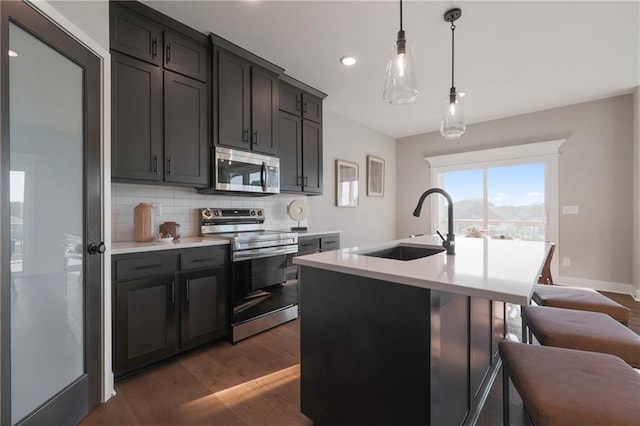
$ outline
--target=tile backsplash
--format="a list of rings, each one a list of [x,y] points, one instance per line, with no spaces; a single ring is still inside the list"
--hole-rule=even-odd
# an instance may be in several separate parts
[[[198,194],[195,189],[189,188],[113,183],[111,189],[112,231],[112,241],[130,241],[134,240],[133,224],[134,210],[135,206],[142,202],[152,203],[156,205],[156,227],[160,224],[167,221],[175,221],[181,225],[180,232],[182,236],[195,236],[199,235],[198,209],[206,207],[239,208],[257,207],[265,209],[265,228],[270,229],[288,229],[299,224],[288,216],[287,211],[289,204],[296,199],[306,199],[305,195],[282,194],[260,197],[250,197],[219,195],[208,195]],[[302,221],[299,226],[306,226],[308,221]]]

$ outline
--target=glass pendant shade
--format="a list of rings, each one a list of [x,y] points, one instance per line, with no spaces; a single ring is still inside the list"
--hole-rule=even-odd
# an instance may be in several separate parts
[[[443,117],[441,125],[440,132],[444,138],[449,139],[459,138],[465,132],[466,128],[463,118],[463,112],[460,93],[454,91],[445,97]]]
[[[390,54],[386,70],[386,82],[383,97],[386,101],[392,105],[400,105],[410,103],[414,101],[418,94],[415,71],[414,67],[413,46],[409,41],[399,39],[397,43],[390,49]]]

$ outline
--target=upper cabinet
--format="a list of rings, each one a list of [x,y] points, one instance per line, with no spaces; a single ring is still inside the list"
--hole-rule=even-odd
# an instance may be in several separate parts
[[[327,95],[286,76],[282,76],[280,84],[279,147],[279,154],[281,161],[281,192],[298,193],[304,193],[310,195],[318,195],[323,193],[322,119],[322,99]]]
[[[279,92],[278,88],[278,74],[261,67],[242,57],[217,46],[214,49],[214,73],[215,95],[214,122],[214,137],[217,144],[244,150],[249,150],[271,155],[278,155],[277,117]]]
[[[167,69],[206,82],[207,78],[208,48],[206,44],[197,42],[176,32],[162,26],[153,20],[112,2],[110,6],[110,48],[141,60],[157,65],[162,65]]]
[[[111,1],[110,10],[112,65],[112,179],[119,182],[160,183],[202,187],[208,186],[209,130],[208,46],[205,35],[201,35],[199,40],[194,39],[133,10]],[[140,8],[139,3],[131,2],[128,6]]]
[[[280,110],[293,114],[318,123],[322,123],[322,98],[315,96],[287,83],[281,83],[280,92],[280,99],[279,106]]]

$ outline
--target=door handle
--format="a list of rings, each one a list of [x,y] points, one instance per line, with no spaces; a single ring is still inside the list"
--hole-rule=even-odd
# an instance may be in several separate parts
[[[262,163],[261,174],[262,188],[263,192],[266,192],[267,190],[268,185],[267,178],[268,174],[267,173],[267,169],[266,162],[264,162]]]
[[[102,242],[98,242],[100,243],[92,243],[88,246],[87,250],[90,255],[101,254],[105,252],[106,248],[105,244]]]
[[[188,301],[190,298],[190,281],[188,278],[186,281],[186,300]]]
[[[170,61],[171,63],[171,43],[168,43],[166,49],[166,61],[167,65]]]
[[[307,112],[307,102],[304,102],[303,105],[303,113],[306,114]]]
[[[302,100],[297,98],[296,96],[296,111],[301,111],[302,107]]]
[[[243,142],[248,143],[249,141],[249,131],[248,129],[244,129],[243,134]]]
[[[171,284],[171,300],[172,304],[175,304],[175,280],[173,280]]]
[[[152,173],[155,175],[157,175],[158,169],[158,157],[157,155],[153,155],[152,160],[153,165],[152,166]]]
[[[257,137],[258,133],[257,130],[253,132],[253,144],[258,144],[258,140]]]
[[[171,157],[168,157],[166,161],[167,163],[167,167],[166,174],[167,176],[171,176]]]

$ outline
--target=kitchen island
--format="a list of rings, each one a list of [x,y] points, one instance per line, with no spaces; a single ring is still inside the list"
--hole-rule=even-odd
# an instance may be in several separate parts
[[[539,242],[461,238],[456,241],[456,255],[447,255],[444,251],[414,260],[401,260],[397,258],[414,256],[416,251],[440,248],[440,239],[431,237],[418,237],[364,247],[357,247],[297,257],[293,262],[300,265],[301,344],[301,411],[317,424],[407,424],[456,425],[473,423],[495,376],[498,367],[497,344],[506,335],[505,302],[527,305],[549,249],[549,244]]]

